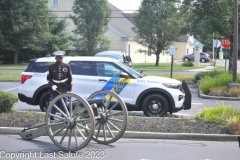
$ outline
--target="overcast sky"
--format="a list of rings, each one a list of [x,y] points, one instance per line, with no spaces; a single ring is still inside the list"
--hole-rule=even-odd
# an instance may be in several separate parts
[[[129,12],[127,13],[131,12],[134,12],[135,10],[139,10],[138,9],[141,4],[141,0],[108,0],[109,2],[118,8],[119,9],[124,11],[122,12]],[[130,11],[125,11],[127,10],[132,10]]]

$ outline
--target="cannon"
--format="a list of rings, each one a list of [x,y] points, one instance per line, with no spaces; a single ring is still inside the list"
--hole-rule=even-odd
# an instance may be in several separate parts
[[[79,150],[83,148],[92,140],[100,144],[107,144],[112,143],[116,141],[121,138],[125,131],[127,126],[127,120],[128,114],[126,106],[122,99],[116,94],[110,91],[97,91],[92,94],[86,99],[85,99],[79,95],[72,93],[64,93],[59,95],[52,100],[49,105],[46,111],[45,118],[45,122],[28,127],[23,129],[19,134],[22,138],[26,140],[30,140],[44,135],[48,135],[52,142],[58,147],[63,150],[68,151],[75,151]],[[52,114],[51,111],[54,107],[57,111],[57,114]],[[67,104],[63,101],[67,96]],[[51,120],[50,116],[51,117],[55,117],[55,120]]]

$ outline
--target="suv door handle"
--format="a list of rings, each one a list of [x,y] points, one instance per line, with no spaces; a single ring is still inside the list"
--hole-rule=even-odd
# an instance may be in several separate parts
[[[107,82],[107,80],[105,79],[98,79],[98,81],[102,81]]]

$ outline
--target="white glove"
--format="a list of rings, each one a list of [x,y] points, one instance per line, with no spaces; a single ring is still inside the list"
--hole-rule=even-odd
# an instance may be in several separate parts
[[[57,87],[56,85],[53,85],[52,88],[53,91],[56,91]]]

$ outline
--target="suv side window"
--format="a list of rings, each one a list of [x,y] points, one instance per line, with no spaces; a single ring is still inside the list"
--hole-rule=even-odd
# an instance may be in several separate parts
[[[92,76],[94,75],[93,62],[79,61],[72,61],[71,60],[70,65],[72,72],[73,75],[81,75]]]
[[[37,62],[34,61],[30,62],[30,63],[28,67],[25,71],[26,72],[37,72],[42,73],[47,72],[47,71],[49,67],[52,63],[53,62]]]
[[[97,76],[112,77],[119,77],[119,75],[121,71],[120,69],[119,69],[114,65],[110,63],[101,62],[97,62],[96,65]]]

